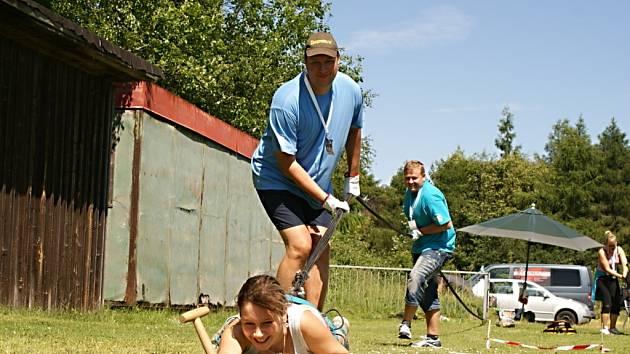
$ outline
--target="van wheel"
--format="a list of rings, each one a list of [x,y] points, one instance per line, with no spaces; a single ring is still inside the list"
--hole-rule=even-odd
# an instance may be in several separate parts
[[[562,310],[557,313],[554,320],[563,320],[573,325],[577,324],[577,317],[576,315],[573,311],[569,310]]]

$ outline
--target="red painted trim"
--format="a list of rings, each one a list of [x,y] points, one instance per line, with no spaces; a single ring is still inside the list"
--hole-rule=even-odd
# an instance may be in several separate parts
[[[167,120],[189,129],[245,157],[251,159],[253,153],[258,144],[259,140],[219,119],[203,111],[191,103],[157,85],[143,81],[131,84],[121,84],[117,86],[116,101],[116,107],[120,109],[142,109],[158,115]]]

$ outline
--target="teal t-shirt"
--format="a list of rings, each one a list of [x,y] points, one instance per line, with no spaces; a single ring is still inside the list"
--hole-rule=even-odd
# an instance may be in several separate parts
[[[424,227],[431,224],[443,225],[448,223],[451,219],[447,202],[442,192],[426,180],[418,193],[420,196],[418,202],[414,205],[417,195],[409,190],[405,191],[403,211],[408,220],[414,219],[418,228]],[[452,253],[455,247],[456,233],[454,226],[440,233],[434,234],[425,234],[415,241],[412,247],[412,253],[421,253],[426,250],[432,249]],[[413,209],[410,218],[410,208],[414,208]]]

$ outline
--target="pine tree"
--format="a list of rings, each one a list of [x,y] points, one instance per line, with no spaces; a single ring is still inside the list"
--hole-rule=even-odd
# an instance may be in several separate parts
[[[511,113],[509,106],[505,106],[502,111],[502,118],[500,119],[498,127],[499,131],[499,136],[495,140],[495,145],[501,152],[501,157],[504,158],[520,150],[520,146],[514,147],[513,142],[516,135],[514,132],[514,124],[513,113]]]

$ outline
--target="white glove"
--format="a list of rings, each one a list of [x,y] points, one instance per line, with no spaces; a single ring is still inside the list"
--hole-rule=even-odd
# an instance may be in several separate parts
[[[328,195],[324,201],[323,206],[326,209],[332,213],[333,213],[337,210],[335,209],[341,209],[346,212],[349,212],[350,208],[349,209],[349,204],[345,201],[341,201],[336,198],[331,194],[328,194]]]
[[[418,228],[416,223],[415,220],[409,220],[408,223],[409,229],[411,230],[412,238],[414,241],[423,236],[422,232]]]
[[[344,190],[344,194],[347,199],[348,195],[351,195],[355,197],[356,197],[360,196],[360,185],[359,183],[360,179],[359,175],[355,175],[357,176],[347,177],[345,179]]]

